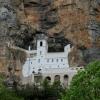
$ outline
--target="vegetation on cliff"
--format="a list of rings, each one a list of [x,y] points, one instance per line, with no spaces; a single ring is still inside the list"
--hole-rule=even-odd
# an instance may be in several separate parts
[[[20,97],[18,97],[14,90],[10,90],[6,87],[5,86],[3,83],[4,79],[4,76],[2,75],[0,75],[0,100],[24,100]]]

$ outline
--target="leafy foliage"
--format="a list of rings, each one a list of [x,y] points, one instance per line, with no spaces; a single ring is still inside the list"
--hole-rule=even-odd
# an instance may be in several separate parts
[[[55,81],[54,84],[51,85],[49,82],[50,81],[44,80],[44,82],[39,85],[38,84],[36,85],[27,85],[24,87],[21,86],[21,88],[16,88],[16,92],[15,90],[6,88],[3,84],[3,81],[4,79],[1,75],[0,80],[0,100],[57,100],[61,97],[61,93],[65,91],[61,85],[59,81]]]
[[[50,83],[46,80],[44,80],[44,81],[40,86],[36,85],[31,86],[27,85],[26,87],[21,90],[18,90],[17,92],[20,96],[24,97],[24,100],[59,100],[57,99],[61,97],[61,95],[60,93],[64,92],[64,89],[61,87],[60,82],[55,82],[53,85],[49,84]]]
[[[70,87],[67,91],[66,89],[66,93],[64,95],[63,93],[62,100],[100,100],[100,61],[96,61],[94,62],[89,64],[84,71],[80,71],[73,79],[71,83]]]
[[[23,100],[23,99],[17,96],[14,90],[10,90],[6,88],[3,84],[4,77],[1,75],[0,76],[0,100]]]

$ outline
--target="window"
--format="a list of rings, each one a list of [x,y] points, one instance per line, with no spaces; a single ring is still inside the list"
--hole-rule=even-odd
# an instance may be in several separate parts
[[[43,44],[41,40],[40,45],[41,47]]]
[[[61,59],[61,62],[63,62],[63,59]]]
[[[55,59],[52,59],[52,63],[54,60]]]
[[[58,59],[55,60],[58,62]]]
[[[39,64],[40,63],[40,59],[38,59]]]
[[[40,56],[42,53],[42,51],[40,51]]]
[[[49,59],[47,59],[47,62],[49,62]]]

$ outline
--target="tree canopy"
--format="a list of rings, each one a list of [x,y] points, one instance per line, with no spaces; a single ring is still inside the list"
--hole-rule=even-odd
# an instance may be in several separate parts
[[[54,82],[53,84],[48,84],[50,83],[46,80],[44,80],[42,84],[40,86],[36,85],[35,84],[31,86],[29,85],[25,86],[27,87],[17,91],[18,94],[24,98],[24,100],[57,100],[62,97],[61,96],[60,94],[64,92],[65,92],[65,90],[61,85],[59,81]]]
[[[0,75],[0,100],[24,100],[20,97],[18,97],[14,90],[10,90],[6,87],[5,86],[3,83],[4,79],[4,76],[2,75]]]
[[[69,89],[67,89],[65,94],[62,95],[62,100],[100,100],[100,61],[95,61],[87,65],[85,69],[82,71],[78,72],[78,74],[74,76],[70,86]]]

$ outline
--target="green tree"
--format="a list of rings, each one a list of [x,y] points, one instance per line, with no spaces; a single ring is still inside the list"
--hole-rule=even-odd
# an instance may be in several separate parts
[[[14,90],[10,90],[3,85],[3,81],[4,79],[3,75],[0,75],[0,100],[23,100],[23,99],[17,96]]]
[[[44,94],[43,93],[44,99],[42,100],[56,100],[60,99],[61,95],[61,92],[62,94],[65,90],[61,85],[60,81],[56,81],[52,84],[49,84],[51,83],[47,80],[44,80],[43,85],[42,84],[43,88],[42,94],[43,92]]]
[[[64,90],[61,86],[60,82],[56,81],[56,82],[53,83],[55,84],[49,84],[51,83],[47,80],[44,80],[43,83],[42,83],[39,85],[33,85],[29,86],[31,85],[26,85],[25,87],[20,90],[17,90],[17,94],[23,97],[24,99],[25,100],[58,100],[61,96],[60,97],[61,94]]]
[[[62,95],[62,100],[100,100],[100,61],[95,61],[86,66],[86,69],[82,71],[78,72],[77,76],[76,74],[72,81],[69,89],[65,91],[67,92],[66,93]]]

